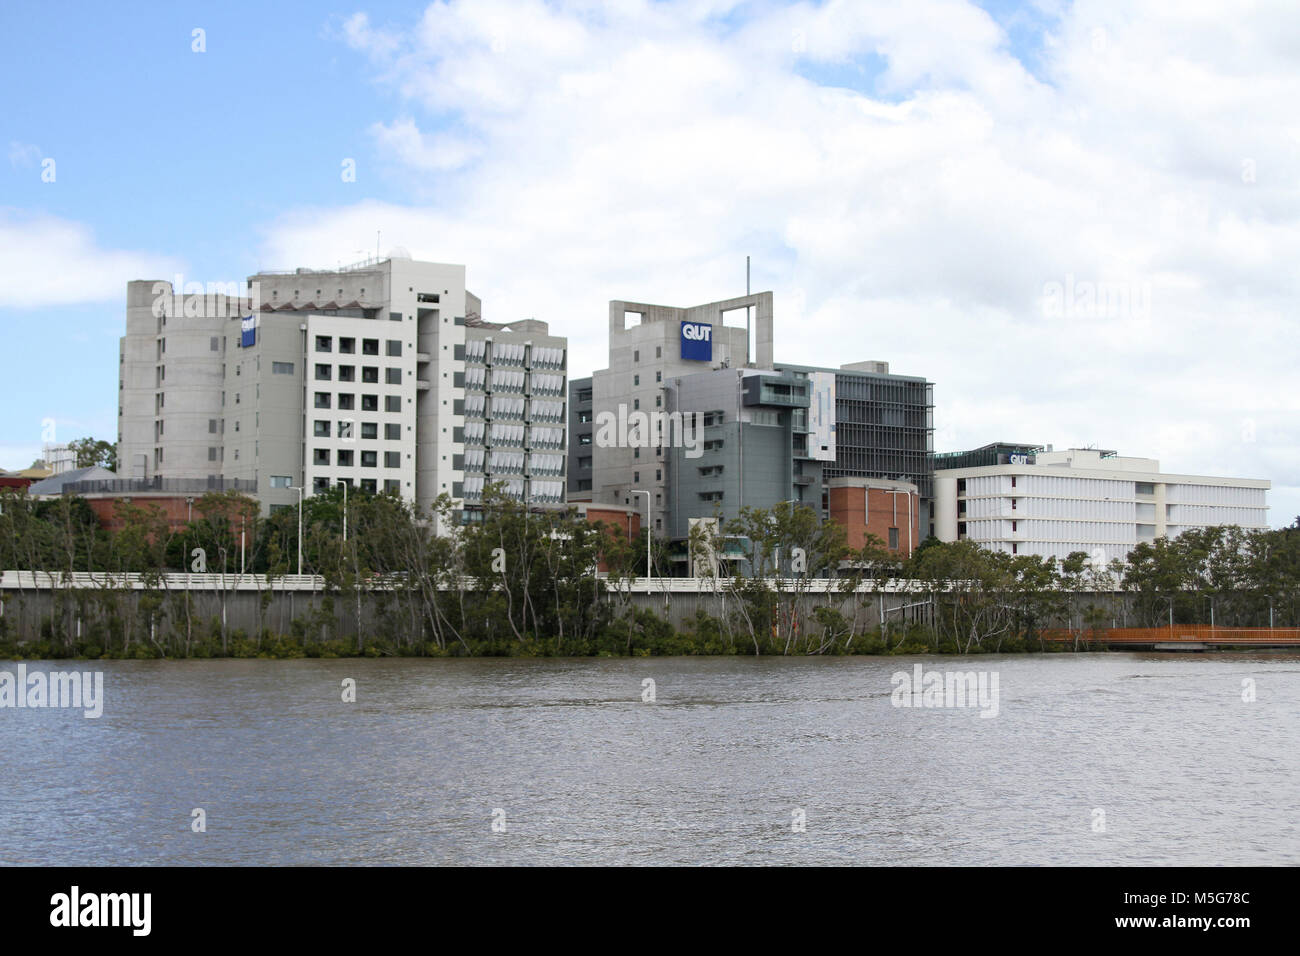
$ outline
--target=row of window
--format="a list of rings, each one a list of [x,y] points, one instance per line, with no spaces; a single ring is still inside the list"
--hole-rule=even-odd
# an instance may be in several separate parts
[[[337,481],[324,477],[317,477],[313,479],[312,489],[313,493],[326,493],[333,486],[340,483],[352,486],[352,479],[341,479]],[[361,479],[357,484],[363,492],[378,493],[378,483],[376,479]],[[400,493],[400,481],[395,479],[384,479],[383,484],[383,492],[388,493]]]
[[[361,411],[379,411],[379,396],[372,394],[362,394],[361,399]],[[384,412],[399,412],[403,409],[401,396],[393,395],[384,396]],[[337,396],[338,400],[337,409],[342,410],[352,410],[356,408],[355,401],[355,395],[350,393],[344,393]],[[332,394],[325,392],[316,392],[314,398],[314,407],[318,409],[331,409]]]
[[[333,365],[318,363],[315,367],[315,381],[333,381]],[[338,382],[356,382],[356,367],[351,365],[339,365],[338,370]],[[402,385],[402,372],[401,368],[387,367],[385,371],[385,384],[394,385]],[[379,368],[375,366],[362,366],[362,383],[379,383]]]
[[[345,441],[354,440],[356,435],[356,423],[352,419],[338,420],[336,431],[333,423],[328,420],[313,420],[313,437],[329,438],[335,435]],[[379,436],[379,423],[363,421],[360,425],[360,439],[365,440],[377,440]],[[401,440],[401,426],[396,423],[383,423],[384,440]]]
[[[334,463],[342,467],[353,467],[356,460],[353,449],[338,449],[336,455]],[[378,467],[378,452],[373,450],[361,450],[360,455],[360,466],[364,468],[371,468]],[[327,466],[331,464],[330,449],[316,447],[313,451],[313,465],[320,466]],[[392,469],[401,467],[401,453],[396,451],[384,451],[384,467]]]
[[[352,337],[338,337],[338,354],[356,354],[356,339]],[[333,351],[333,336],[317,335],[315,341],[315,351],[319,353],[328,353]],[[379,339],[362,339],[362,355],[379,355]],[[398,340],[385,340],[385,354],[391,357],[398,357],[402,355],[402,343]]]

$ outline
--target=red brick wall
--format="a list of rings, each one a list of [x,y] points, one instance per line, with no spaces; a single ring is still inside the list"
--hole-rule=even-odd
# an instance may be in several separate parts
[[[898,548],[896,553],[907,556],[919,542],[919,500],[917,495],[894,495],[883,489],[851,487],[831,487],[829,491],[829,510],[831,518],[845,527],[849,546],[857,550],[864,546],[868,534],[875,534],[888,548],[890,527],[897,527]],[[912,512],[911,521],[912,545],[908,547],[908,516],[909,504]]]
[[[610,527],[618,527],[627,535],[631,541],[635,542],[639,536],[641,528],[641,516],[636,513],[630,513],[617,509],[603,509],[596,505],[589,505],[586,511],[586,520],[591,524],[601,522]],[[598,566],[600,571],[609,571],[603,557]]]

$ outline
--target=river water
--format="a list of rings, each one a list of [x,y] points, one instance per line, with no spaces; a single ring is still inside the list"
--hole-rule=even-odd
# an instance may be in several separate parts
[[[1242,653],[794,659],[751,658],[80,662],[27,662],[28,671],[103,671],[104,714],[92,720],[73,709],[0,709],[0,863],[7,864],[1272,864],[1300,864],[1300,655]],[[997,678],[997,709],[894,706],[893,674],[971,669]],[[344,680],[356,681],[356,702],[343,702]],[[194,810],[202,810],[207,832],[193,832]]]

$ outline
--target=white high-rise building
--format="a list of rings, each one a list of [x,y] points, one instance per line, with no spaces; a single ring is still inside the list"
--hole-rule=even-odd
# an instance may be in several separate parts
[[[1118,457],[1115,452],[1092,449],[1004,453],[1005,463],[935,470],[935,534],[941,541],[972,540],[990,549],[1016,554],[1050,556],[1059,559],[1080,551],[1107,561],[1124,558],[1137,543],[1163,536],[1172,538],[1191,528],[1233,524],[1249,529],[1266,529],[1268,480],[1162,474],[1156,459]]]
[[[163,281],[139,281],[128,283],[127,329],[121,345],[119,471],[122,478],[190,492],[200,485],[254,490],[267,509],[296,504],[298,486],[310,495],[340,483],[381,492],[394,491],[426,510],[440,494],[462,498],[465,321],[480,312],[479,300],[465,290],[465,267],[392,256],[339,269],[257,273],[240,289],[211,290]]]

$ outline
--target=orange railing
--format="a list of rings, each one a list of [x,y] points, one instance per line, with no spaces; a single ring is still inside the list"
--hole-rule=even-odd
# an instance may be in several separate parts
[[[1228,627],[1201,625],[1175,625],[1152,628],[1111,628],[1074,630],[1060,629],[1043,630],[1042,637],[1045,641],[1073,643],[1077,639],[1082,642],[1114,644],[1195,643],[1231,645],[1300,645],[1300,628]]]

